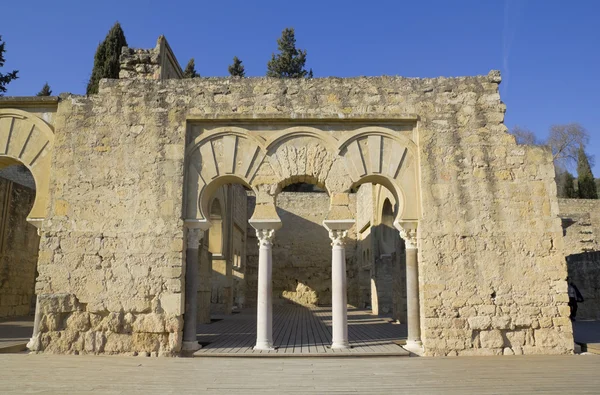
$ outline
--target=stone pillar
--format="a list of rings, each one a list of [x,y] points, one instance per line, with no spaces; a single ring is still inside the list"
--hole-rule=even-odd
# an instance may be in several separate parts
[[[347,231],[354,225],[354,220],[341,220],[339,221],[325,220],[324,225],[329,232],[329,236],[332,241],[332,341],[331,349],[341,349],[350,347],[348,338],[347,315],[347,290],[346,269],[345,246],[344,238],[347,236]]]
[[[418,267],[417,231],[416,225],[413,227],[400,227],[400,235],[405,242],[406,252],[406,270],[407,304],[407,328],[408,332],[407,341],[407,346],[413,346],[422,347],[421,339],[420,318],[419,288]]]
[[[199,245],[204,233],[203,229],[187,227],[186,265],[185,278],[185,310],[184,317],[183,340],[182,350],[187,351],[195,351],[201,348],[197,340],[197,301],[198,285]]]
[[[41,315],[40,296],[36,294],[36,302],[34,320],[33,331],[32,336],[26,346],[30,351],[40,351],[40,343],[39,328],[41,319]]]
[[[272,323],[272,240],[275,233],[275,229],[255,229],[259,243],[258,284],[257,301],[257,334],[255,350],[274,350],[273,344]]]

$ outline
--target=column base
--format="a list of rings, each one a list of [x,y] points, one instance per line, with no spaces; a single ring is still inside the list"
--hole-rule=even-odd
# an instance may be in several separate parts
[[[183,341],[182,348],[183,351],[196,351],[202,348],[202,346],[196,341]]]
[[[424,349],[421,341],[420,340],[414,341],[416,340],[408,340],[403,348],[408,351],[416,355],[421,356],[423,355]]]
[[[350,344],[347,342],[336,342],[331,345],[331,349],[347,349],[351,348]]]
[[[267,351],[271,351],[276,349],[277,348],[273,347],[272,343],[268,342],[257,342],[255,346],[254,345],[253,350]]]

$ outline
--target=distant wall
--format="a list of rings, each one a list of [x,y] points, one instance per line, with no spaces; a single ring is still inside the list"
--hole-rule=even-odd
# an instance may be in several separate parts
[[[582,293],[585,302],[579,304],[577,319],[600,319],[600,200],[578,199],[559,199],[560,216],[562,220],[566,258],[568,269],[568,275]]]
[[[0,177],[0,318],[26,315],[30,313],[33,305],[34,289],[39,243],[39,238],[36,228],[27,222],[26,218],[33,204],[35,197],[35,191],[31,189]]]

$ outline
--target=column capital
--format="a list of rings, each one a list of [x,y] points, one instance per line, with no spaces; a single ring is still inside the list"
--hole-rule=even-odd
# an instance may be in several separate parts
[[[334,246],[344,246],[345,244],[345,239],[347,235],[348,231],[346,230],[329,230],[329,236],[332,241],[331,245]]]
[[[258,244],[260,246],[272,246],[272,241],[275,235],[275,229],[256,229],[256,234],[259,241]]]
[[[204,230],[197,228],[187,228],[187,248],[197,249],[199,248],[200,240],[203,238],[204,234]]]
[[[394,224],[399,231],[400,236],[404,241],[407,249],[417,249],[417,222],[405,222],[401,223],[397,222]]]

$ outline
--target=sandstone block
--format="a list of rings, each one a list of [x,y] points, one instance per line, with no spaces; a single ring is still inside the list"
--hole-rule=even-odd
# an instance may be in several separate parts
[[[480,332],[480,342],[482,348],[499,348],[504,346],[504,340],[502,334],[499,330],[492,330],[488,331],[484,331]]]

